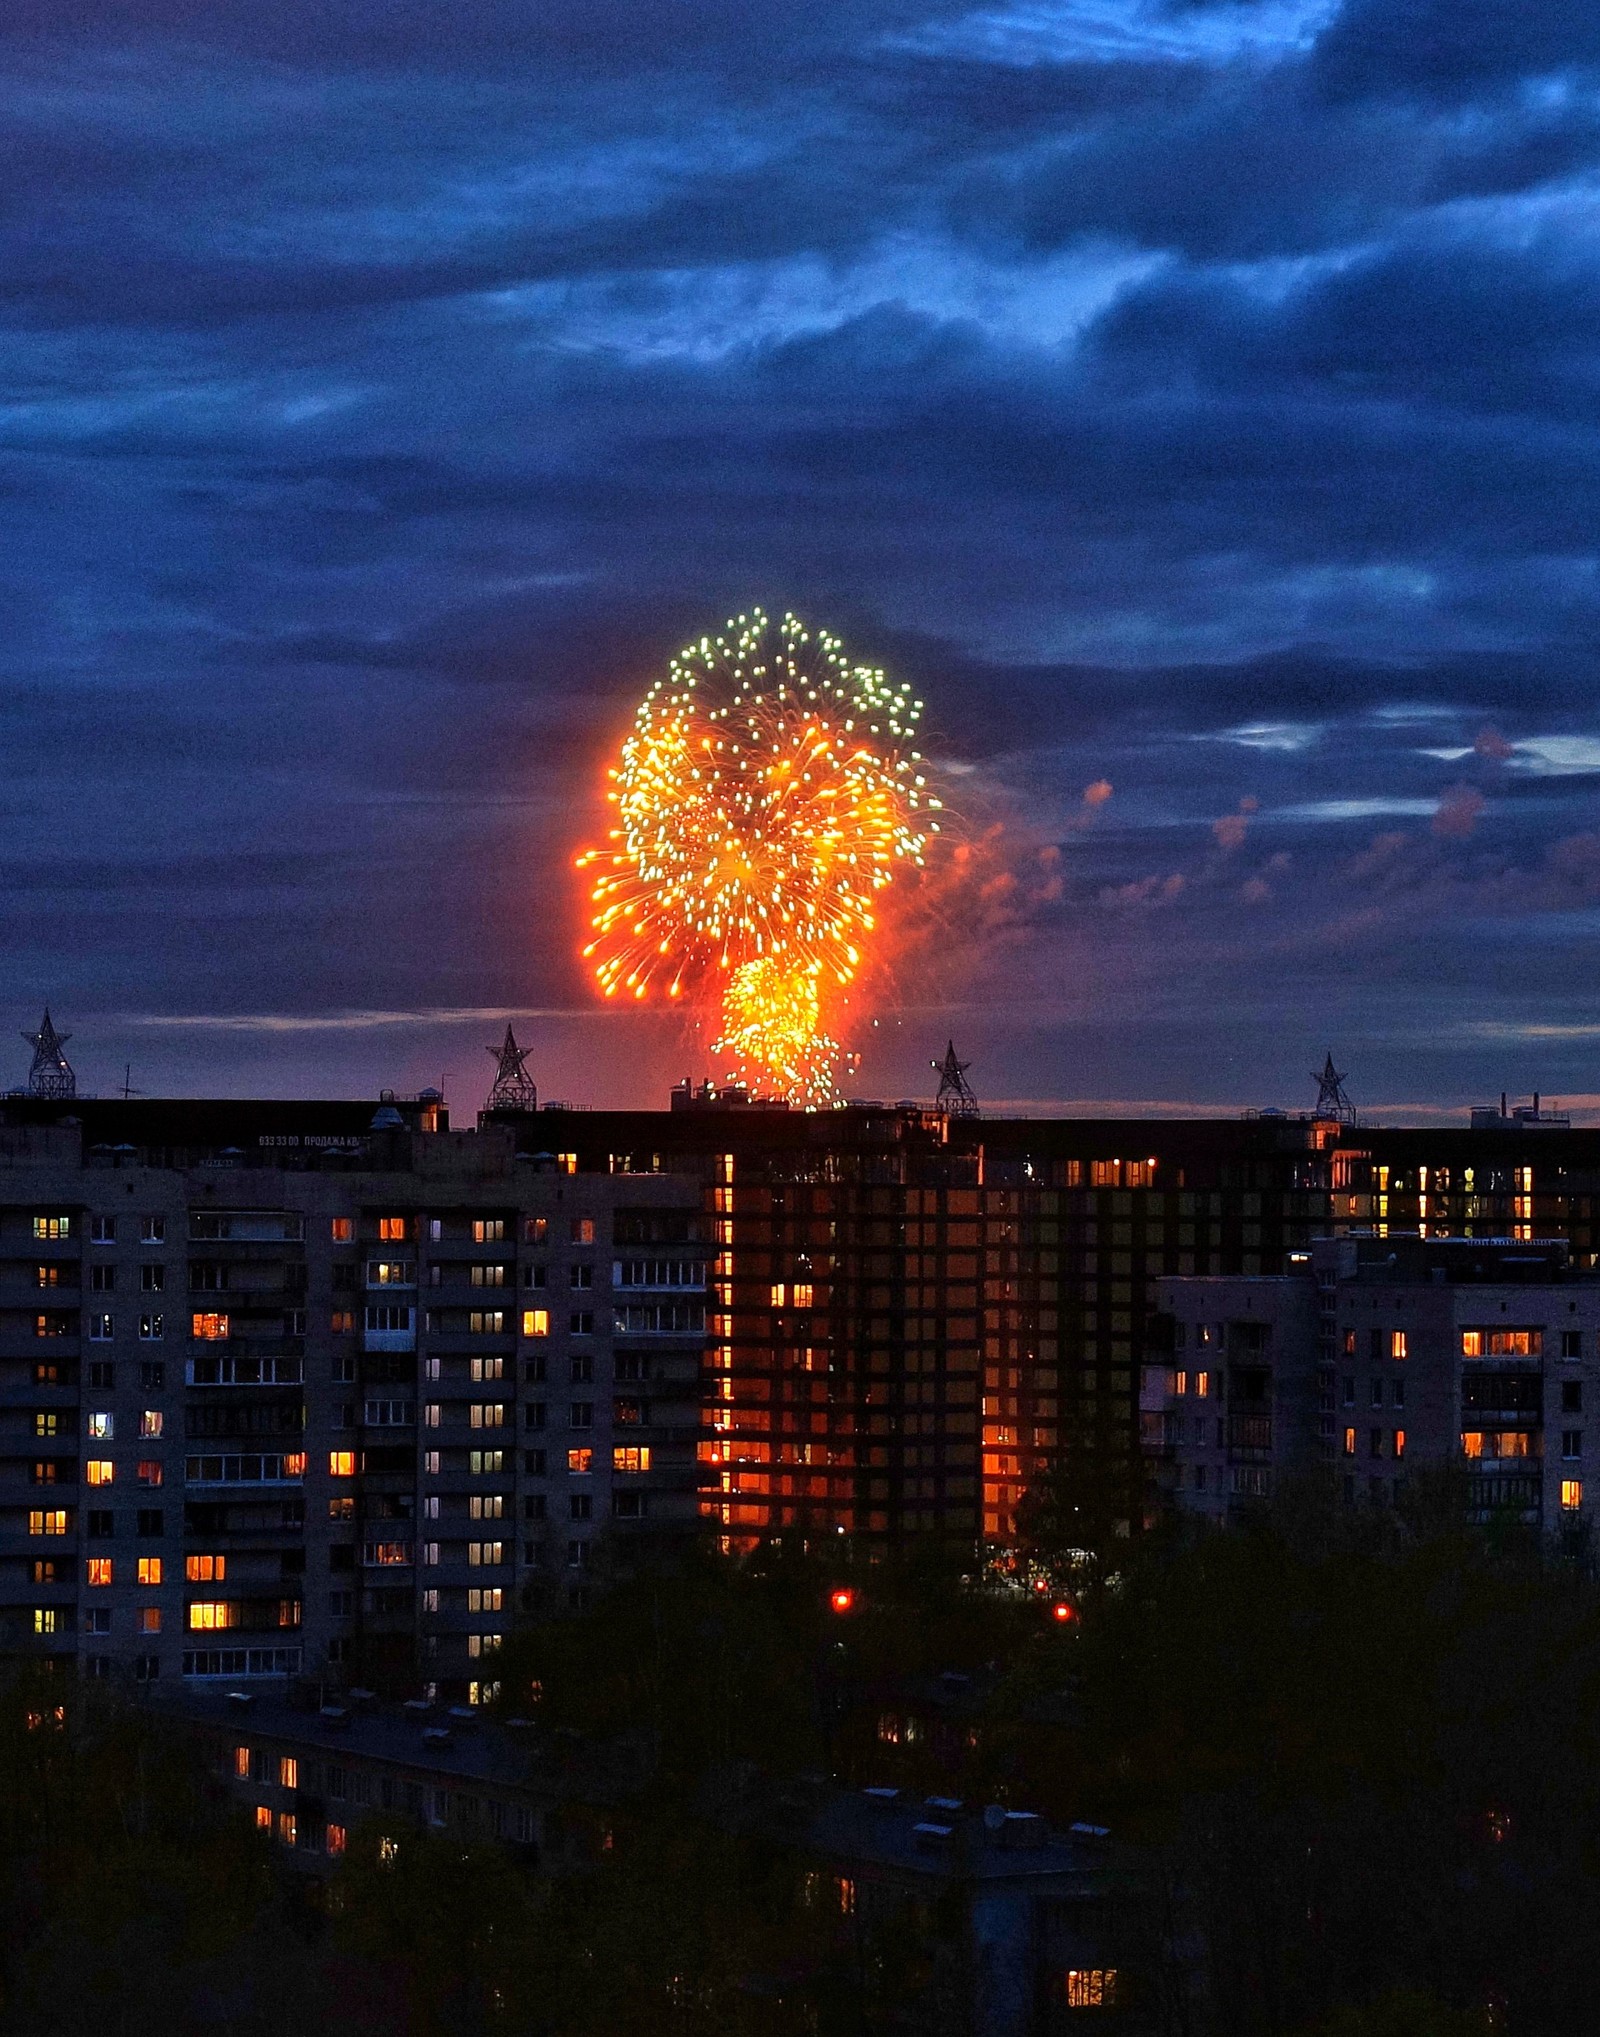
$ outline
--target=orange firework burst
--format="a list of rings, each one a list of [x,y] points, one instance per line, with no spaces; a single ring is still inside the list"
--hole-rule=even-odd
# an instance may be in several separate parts
[[[903,869],[920,867],[938,825],[918,754],[908,746],[922,705],[873,668],[851,664],[838,641],[786,614],[778,625],[757,609],[683,650],[646,696],[611,775],[618,820],[608,848],[586,851],[578,867],[602,866],[592,890],[594,937],[585,949],[604,995],[644,998],[657,986],[671,998],[712,994],[720,1029],[712,1050],[729,1056],[733,1076],[804,1102],[830,1099],[843,1050],[833,1031],[877,929],[878,897]]]

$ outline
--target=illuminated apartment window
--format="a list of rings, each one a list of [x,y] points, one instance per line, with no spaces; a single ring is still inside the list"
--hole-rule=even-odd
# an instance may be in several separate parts
[[[331,1238],[334,1243],[348,1243],[353,1240],[354,1230],[353,1219],[347,1216],[336,1216],[331,1219],[330,1228]]]
[[[187,1581],[201,1583],[221,1582],[225,1580],[227,1559],[225,1554],[190,1554],[185,1557],[185,1575]]]
[[[1194,1390],[1197,1397],[1204,1398],[1209,1396],[1210,1382],[1210,1373],[1202,1371],[1194,1375]]]
[[[99,1440],[113,1440],[115,1432],[115,1419],[113,1413],[106,1411],[90,1411],[86,1417],[87,1433],[91,1438]]]
[[[229,1629],[240,1625],[240,1606],[235,1602],[192,1602],[187,1609],[187,1623],[190,1631],[212,1631]]]
[[[504,1517],[504,1494],[473,1494],[469,1500],[469,1518],[476,1520],[498,1520]]]
[[[473,1358],[470,1362],[470,1376],[474,1384],[503,1379],[505,1360],[500,1356],[486,1358]]]
[[[785,1306],[787,1290],[786,1285],[780,1282],[772,1285],[770,1292],[770,1302],[772,1307],[779,1308]]]
[[[108,1558],[92,1558],[86,1560],[86,1582],[89,1587],[96,1588],[109,1587],[113,1582],[113,1560]]]
[[[1404,1360],[1408,1357],[1407,1334],[1404,1330],[1392,1330],[1389,1335],[1389,1356],[1396,1360]]]
[[[137,1614],[137,1627],[139,1632],[146,1634],[160,1633],[162,1624],[162,1615],[160,1607],[141,1607]]]
[[[524,1220],[523,1235],[526,1242],[536,1244],[545,1244],[548,1239],[548,1219],[544,1217],[535,1217]]]
[[[503,1610],[504,1588],[497,1587],[469,1587],[467,1594],[468,1611],[474,1613],[498,1613]]]
[[[85,1464],[85,1482],[92,1486],[111,1485],[114,1479],[114,1466],[112,1460],[87,1460]]]
[[[794,1283],[792,1290],[792,1304],[796,1309],[810,1309],[813,1305],[814,1289],[812,1283]]]
[[[297,1757],[282,1754],[279,1758],[278,1769],[278,1782],[280,1787],[287,1789],[297,1789],[299,1785]]]
[[[468,1561],[470,1567],[490,1566],[497,1567],[504,1563],[504,1543],[499,1540],[467,1543]]]
[[[575,1217],[571,1219],[570,1238],[572,1244],[585,1246],[594,1244],[596,1240],[595,1220],[588,1217]]]
[[[165,1418],[160,1410],[147,1410],[141,1412],[139,1433],[142,1438],[152,1439],[162,1437]]]
[[[385,1216],[378,1219],[378,1234],[381,1242],[404,1242],[409,1234],[409,1220],[403,1216]]]
[[[1189,1385],[1189,1376],[1186,1370],[1178,1370],[1173,1375],[1173,1381],[1172,1390],[1174,1397],[1183,1397],[1187,1396]]]
[[[325,1844],[327,1854],[331,1857],[337,1858],[345,1853],[347,1845],[347,1832],[345,1827],[331,1822],[326,1828]]]
[[[137,1559],[137,1582],[143,1586],[160,1586],[163,1581],[163,1559],[159,1556],[147,1556]]]
[[[470,1335],[502,1335],[505,1329],[505,1312],[501,1310],[477,1310],[469,1312],[468,1325]]]
[[[37,1437],[53,1437],[60,1433],[59,1415],[53,1411],[36,1413],[34,1419],[34,1432]]]
[[[502,1217],[491,1219],[474,1219],[472,1230],[474,1242],[479,1244],[503,1242],[505,1237],[505,1221]]]
[[[1343,1455],[1353,1457],[1356,1453],[1356,1441],[1357,1433],[1354,1427],[1347,1427],[1343,1433]]]
[[[541,1338],[549,1335],[549,1312],[545,1309],[533,1309],[522,1312],[522,1335],[527,1338]]]
[[[506,1418],[506,1403],[474,1403],[469,1405],[469,1426],[474,1429],[494,1428],[504,1426]]]
[[[300,1478],[304,1476],[307,1463],[306,1452],[285,1453],[281,1460],[282,1475],[286,1478]]]
[[[590,1447],[570,1449],[567,1453],[567,1467],[570,1474],[585,1475],[591,1473],[593,1453]]]
[[[55,1241],[64,1241],[70,1238],[72,1221],[69,1216],[34,1216],[33,1221],[33,1235],[36,1240]]]
[[[650,1471],[651,1457],[650,1446],[617,1446],[612,1450],[613,1470],[619,1473],[641,1473]]]
[[[153,1460],[139,1460],[136,1467],[137,1482],[141,1485],[149,1487],[160,1487],[163,1483],[163,1467],[160,1462]]]
[[[60,1286],[60,1266],[53,1264],[41,1264],[36,1267],[34,1285],[40,1289],[54,1289]]]
[[[353,1310],[334,1310],[330,1318],[330,1333],[336,1335],[347,1335],[355,1333],[355,1318]]]
[[[1094,2008],[1115,2006],[1118,1996],[1119,1972],[1113,1968],[1098,1969],[1071,1969],[1065,1976],[1066,2003],[1069,2008]]]
[[[63,1536],[68,1533],[68,1515],[65,1509],[31,1510],[28,1517],[30,1535]]]
[[[1581,1479],[1563,1479],[1560,1484],[1560,1506],[1565,1511],[1575,1511],[1581,1508],[1583,1500],[1583,1484]]]
[[[475,1633],[467,1635],[467,1652],[469,1657],[476,1658],[484,1654],[495,1652],[503,1643],[503,1633]]]
[[[469,1470],[473,1475],[500,1474],[504,1468],[505,1451],[498,1450],[473,1450],[469,1452]],[[432,1468],[437,1471],[437,1464]]]
[[[1393,1454],[1396,1459],[1402,1458],[1405,1454],[1406,1438],[1406,1430],[1398,1429],[1393,1432]]]
[[[35,1608],[33,1615],[33,1630],[36,1635],[53,1635],[62,1630],[62,1622],[57,1608]]]
[[[330,1477],[351,1477],[355,1475],[356,1465],[356,1452],[348,1450],[338,1450],[329,1452],[328,1467]]]
[[[254,1813],[256,1829],[270,1831],[273,1825],[273,1814],[270,1808],[264,1805],[256,1805]]]
[[[197,1312],[192,1315],[191,1334],[194,1339],[204,1341],[226,1340],[230,1334],[228,1314],[215,1312]]]
[[[296,1815],[291,1812],[279,1812],[277,1820],[277,1838],[282,1845],[292,1848],[297,1844],[297,1824]]]
[[[251,1749],[246,1745],[235,1745],[233,1757],[233,1773],[237,1780],[249,1780],[251,1771]]]

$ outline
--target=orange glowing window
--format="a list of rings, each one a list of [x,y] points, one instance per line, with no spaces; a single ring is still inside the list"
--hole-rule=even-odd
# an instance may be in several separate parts
[[[1186,1371],[1180,1370],[1174,1373],[1172,1390],[1175,1397],[1183,1397],[1187,1395],[1189,1388],[1189,1376]]]
[[[570,1474],[586,1475],[591,1473],[593,1453],[590,1447],[571,1448],[567,1453],[567,1467]]]
[[[279,1759],[279,1769],[278,1778],[279,1786],[288,1789],[297,1789],[299,1785],[298,1772],[298,1759],[290,1755],[282,1755]]]
[[[1392,1359],[1405,1360],[1408,1355],[1407,1332],[1403,1330],[1394,1330],[1389,1333],[1389,1355]]]
[[[355,1327],[355,1319],[353,1310],[336,1310],[331,1313],[330,1328],[332,1335],[342,1335],[353,1334]]]
[[[246,1745],[235,1745],[233,1757],[233,1773],[238,1780],[249,1780],[251,1767],[251,1749]]]
[[[814,1289],[812,1283],[794,1283],[792,1290],[792,1302],[794,1307],[801,1309],[812,1308],[814,1300]]]
[[[1208,1372],[1201,1371],[1195,1375],[1195,1392],[1198,1397],[1204,1398],[1209,1396],[1210,1376]]]
[[[1068,2008],[1091,2008],[1114,2007],[1118,2000],[1119,1973],[1116,1968],[1068,1970],[1065,1976],[1065,1995]]]
[[[1356,1453],[1356,1439],[1357,1433],[1354,1427],[1344,1429],[1343,1435],[1343,1455],[1353,1457]]]
[[[403,1242],[408,1238],[409,1222],[405,1216],[385,1216],[378,1219],[378,1234],[381,1242]]]
[[[1404,1457],[1406,1442],[1406,1430],[1398,1429],[1393,1432],[1393,1456],[1398,1459]]]
[[[97,1588],[110,1586],[113,1582],[113,1561],[108,1558],[91,1558],[86,1561],[86,1582],[88,1586]]]
[[[85,1480],[91,1486],[111,1485],[114,1481],[114,1463],[110,1460],[91,1460],[85,1463]]]
[[[785,1306],[787,1290],[786,1284],[780,1282],[772,1285],[770,1293],[771,1307],[778,1308]]]
[[[526,1338],[548,1337],[549,1333],[549,1311],[543,1308],[524,1310],[522,1317],[522,1335]]]
[[[161,1632],[162,1622],[162,1613],[160,1607],[143,1607],[138,1610],[137,1619],[137,1630],[144,1634],[155,1634]]]
[[[163,1581],[163,1559],[159,1556],[145,1556],[137,1559],[137,1581],[141,1586],[160,1586]]]
[[[204,1341],[226,1340],[230,1333],[228,1314],[218,1312],[195,1312],[192,1317],[191,1335],[194,1339]]]
[[[651,1461],[651,1446],[618,1446],[613,1449],[613,1471],[620,1473],[641,1473],[650,1471]]]
[[[330,1476],[342,1478],[355,1476],[356,1454],[353,1450],[334,1450],[329,1453],[328,1466]]]
[[[285,1453],[282,1459],[282,1471],[285,1478],[304,1477],[307,1463],[306,1452]]]
[[[348,1243],[353,1240],[354,1232],[353,1220],[347,1216],[331,1218],[330,1229],[332,1241],[336,1243]]]
[[[337,1858],[345,1853],[347,1844],[347,1831],[344,1826],[331,1823],[326,1827],[326,1851],[329,1856]]]
[[[185,1560],[185,1574],[187,1581],[205,1583],[225,1581],[227,1557],[223,1554],[189,1554]]]
[[[1574,1511],[1581,1508],[1583,1500],[1583,1484],[1581,1479],[1562,1479],[1560,1486],[1560,1506],[1565,1511]]]
[[[162,1486],[163,1481],[163,1466],[158,1460],[141,1460],[137,1464],[136,1473],[138,1484],[150,1487]]]
[[[191,1631],[215,1631],[236,1627],[240,1621],[240,1606],[232,1602],[193,1602],[188,1606],[187,1623]]]
[[[254,1815],[256,1829],[270,1831],[273,1825],[273,1814],[270,1808],[264,1805],[256,1805]]]

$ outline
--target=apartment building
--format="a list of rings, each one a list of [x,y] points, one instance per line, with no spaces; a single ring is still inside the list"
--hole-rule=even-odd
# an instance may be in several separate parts
[[[1566,1241],[1390,1236],[1319,1240],[1283,1278],[1160,1281],[1154,1336],[1166,1348],[1146,1364],[1143,1406],[1146,1442],[1169,1500],[1186,1511],[1220,1518],[1270,1495],[1282,1478],[1318,1465],[1333,1472],[1345,1501],[1393,1505],[1418,1471],[1456,1470],[1472,1515],[1515,1519],[1550,1532],[1570,1532],[1592,1514],[1600,1472],[1591,1417],[1600,1387],[1600,1277],[1577,1263]]]
[[[132,1104],[119,1143],[92,1139],[83,1102],[49,1122],[0,1125],[0,1643],[7,1651],[146,1681],[269,1678],[316,1672],[478,1701],[493,1683],[495,1651],[516,1612],[575,1603],[638,1545],[694,1530],[706,1270],[697,1192],[678,1177],[582,1174],[570,1156],[520,1155],[507,1131],[451,1132],[436,1101],[408,1105]]]

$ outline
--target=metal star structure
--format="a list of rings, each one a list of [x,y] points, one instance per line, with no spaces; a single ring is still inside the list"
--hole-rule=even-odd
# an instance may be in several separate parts
[[[1318,1083],[1318,1095],[1314,1115],[1318,1119],[1324,1119],[1346,1124],[1354,1123],[1356,1114],[1354,1106],[1343,1087],[1346,1075],[1336,1069],[1330,1049],[1321,1073],[1313,1072],[1312,1079]]]
[[[976,1095],[966,1080],[966,1070],[972,1064],[959,1062],[952,1040],[948,1043],[946,1056],[929,1064],[939,1073],[940,1079],[935,1108],[951,1116],[968,1117],[979,1115],[979,1104]]]
[[[76,1097],[76,1076],[63,1051],[64,1043],[71,1035],[57,1032],[46,1006],[39,1031],[32,1033],[24,1032],[20,1035],[34,1050],[27,1086],[29,1095],[56,1099]]]
[[[486,1049],[497,1062],[497,1071],[488,1096],[487,1109],[531,1110],[537,1109],[537,1092],[534,1080],[526,1068],[526,1051],[518,1047],[509,1022],[502,1047]]]

